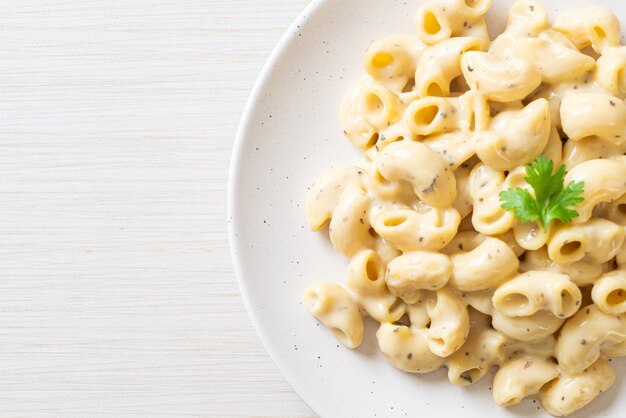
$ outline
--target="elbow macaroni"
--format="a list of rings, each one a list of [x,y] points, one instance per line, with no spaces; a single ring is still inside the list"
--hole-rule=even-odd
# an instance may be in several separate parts
[[[345,347],[358,348],[364,337],[364,315],[380,323],[376,337],[381,352],[395,368],[411,373],[428,373],[445,365],[450,383],[465,387],[482,379],[496,366],[492,395],[497,404],[508,407],[536,394],[547,411],[558,417],[574,413],[612,386],[616,376],[606,357],[626,355],[626,187],[626,46],[620,46],[621,27],[615,15],[605,7],[592,6],[564,12],[551,24],[546,10],[535,0],[519,0],[510,8],[504,32],[491,41],[484,16],[494,0],[434,0],[421,4],[414,18],[416,34],[393,34],[371,44],[363,60],[366,75],[350,86],[340,105],[341,126],[345,135],[365,157],[358,165],[339,165],[324,172],[308,190],[305,207],[309,228],[318,232],[326,227],[334,249],[349,258],[345,288],[333,283],[315,283],[305,290],[304,305]],[[583,202],[575,208],[578,214],[571,223],[552,222],[546,227],[517,219],[513,212],[503,209],[499,194],[510,188],[521,188],[533,193],[524,167],[541,155],[568,169],[565,183],[584,182]]]
[[[583,49],[586,47],[591,46],[595,52],[600,54],[608,47],[618,46],[621,35],[621,30],[619,21],[610,9],[600,6],[592,6],[584,8],[576,9],[558,16],[554,24],[554,29],[566,35],[575,45],[577,49]]]
[[[520,403],[525,397],[537,394],[544,385],[559,375],[558,367],[556,363],[545,359],[529,356],[515,359],[508,362],[501,366],[494,378],[493,389],[493,396],[496,403],[502,406],[511,406]]]
[[[481,27],[484,23],[483,16],[491,6],[493,0],[478,0],[474,1],[454,0],[445,0],[426,3],[420,6],[415,16],[415,25],[418,35],[423,42],[429,45],[435,45],[454,36],[461,36],[471,32],[474,26]]]
[[[482,50],[482,41],[477,38],[467,37],[451,38],[427,49],[418,62],[415,77],[415,88],[416,92],[420,97],[435,96],[450,96],[450,85],[455,78],[461,75],[461,68],[460,57],[466,52],[471,50],[476,51]]]
[[[584,200],[577,208],[579,215],[573,222],[580,223],[585,222],[591,218],[593,209],[600,203],[605,202],[611,202],[626,194],[626,182],[623,180],[626,176],[626,165],[614,160],[594,159],[580,164],[573,168],[567,175],[565,179],[566,184],[572,181],[585,181],[585,187],[583,195]]]
[[[436,207],[443,207],[448,206],[456,199],[456,181],[453,172],[437,154],[426,146],[418,142],[402,141],[391,144],[385,148],[375,161],[376,168],[387,181],[403,181],[409,183],[417,196],[427,204]]]
[[[491,130],[477,134],[475,140],[476,152],[478,156],[484,163],[497,170],[510,170],[516,167],[525,165],[533,161],[546,148],[551,130],[550,114],[548,102],[544,99],[539,99],[529,104],[523,109],[519,111],[502,112],[492,120]]]
[[[304,298],[304,303],[310,313],[320,320],[325,326],[329,328],[340,342],[348,348],[356,348],[361,344],[363,337],[363,321],[356,304],[345,289],[338,285],[333,283],[317,283],[310,286],[305,293]]]
[[[417,251],[415,252],[407,252],[391,261],[387,267],[385,280],[392,293],[401,298],[408,304],[416,303],[421,296],[421,290],[436,290],[440,289],[446,285],[452,273],[452,265],[448,257],[442,254],[423,251]]]
[[[560,328],[564,321],[564,319],[557,317],[546,311],[541,311],[529,316],[514,317],[506,316],[498,310],[494,308],[492,312],[492,326],[497,330],[509,337],[524,342],[541,340],[553,334]]]
[[[626,270],[616,270],[605,274],[594,283],[591,295],[594,304],[602,311],[607,314],[621,314],[626,312]]]
[[[329,233],[331,241],[335,249],[349,258],[358,251],[363,249],[375,247],[375,240],[369,232],[369,224],[364,221],[370,202],[370,200],[366,193],[359,188],[350,187],[342,194],[337,206],[334,211],[329,226]]]
[[[507,26],[503,34],[520,38],[526,36],[537,36],[548,27],[548,18],[547,13],[543,7],[537,2],[533,1],[517,1],[511,8],[508,14]]]
[[[441,357],[447,357],[457,351],[460,346],[464,344],[469,332],[470,327],[468,310],[461,297],[449,288],[443,288],[436,291],[427,303],[427,310],[428,314],[431,319],[431,323],[427,333],[427,341],[430,351]]]
[[[599,264],[595,264],[585,260],[563,265],[555,263],[549,256],[545,246],[535,251],[527,251],[525,254],[525,260],[520,265],[520,271],[525,272],[535,270],[545,270],[565,274],[574,283],[580,287],[592,285],[603,273],[603,265]]]
[[[493,298],[493,307],[503,314],[511,317],[530,316],[541,310],[547,310],[557,317],[562,318],[570,317],[577,312],[581,302],[582,295],[577,285],[572,282],[566,275],[544,271],[529,271],[513,278],[496,289]]]
[[[550,238],[547,246],[549,256],[555,263],[567,265],[585,259],[596,264],[601,264],[614,258],[622,245],[626,233],[624,228],[607,220],[598,218],[591,220],[584,224],[575,225],[571,224],[557,227]]]
[[[560,367],[564,372],[574,374],[581,372],[590,366],[604,353],[612,351],[619,351],[620,347],[626,340],[626,318],[618,314],[607,314],[603,312],[595,305],[589,305],[578,312],[574,317],[567,321],[560,333],[555,352]]]
[[[365,250],[356,254],[351,260],[347,270],[346,279],[347,288],[354,293],[359,304],[368,315],[380,322],[393,322],[398,320],[405,312],[404,305],[398,301],[397,297],[390,293],[384,278],[384,267],[380,258],[377,253],[371,250]]]
[[[619,47],[610,47],[605,49],[597,62],[595,77],[598,83],[611,95],[624,99],[626,94],[626,48],[621,46]]]
[[[616,97],[603,94],[586,93],[586,94],[571,95],[564,98],[561,105],[560,115],[563,131],[573,141],[595,136],[603,141],[618,145],[623,144],[626,139],[626,106],[622,100]]]
[[[382,84],[397,93],[401,93],[403,89],[415,74],[416,63],[426,47],[416,35],[406,34],[393,34],[373,43],[367,51],[364,58],[364,66],[367,72],[377,83]]]
[[[440,249],[447,245],[454,236],[460,222],[460,216],[455,209],[449,208],[442,210],[431,208],[423,212],[407,209],[394,209],[384,212],[375,219],[372,226],[376,233],[402,251],[430,250],[435,251]]]
[[[452,254],[450,258],[453,266],[453,270],[450,282],[454,287],[462,291],[474,292],[496,287],[503,281],[513,275],[517,270],[519,265],[519,261],[510,247],[501,240],[494,238],[486,238],[481,244],[471,251]]]
[[[472,201],[473,208],[472,221],[474,228],[479,232],[488,235],[498,235],[507,232],[515,223],[515,218],[512,212],[504,210],[500,203],[498,195],[504,189],[505,177],[503,172],[497,171],[479,162],[473,169],[470,175],[468,188]]]
[[[443,364],[444,359],[432,353],[428,346],[427,337],[425,330],[415,329],[400,325],[396,325],[389,323],[382,323],[376,334],[379,347],[384,356],[398,369],[411,373],[427,373],[437,369]]]
[[[483,378],[489,371],[491,367],[504,359],[505,355],[505,346],[507,342],[507,338],[500,333],[492,329],[485,327],[481,327],[477,332],[473,332],[468,338],[465,344],[446,361],[448,368],[448,377],[451,383],[460,386],[466,386],[474,383]]]
[[[555,416],[567,416],[579,410],[590,402],[603,392],[608,390],[613,384],[615,380],[615,372],[608,362],[604,359],[600,358],[592,365],[579,374],[559,376],[541,389],[539,397],[544,408],[551,414]]]

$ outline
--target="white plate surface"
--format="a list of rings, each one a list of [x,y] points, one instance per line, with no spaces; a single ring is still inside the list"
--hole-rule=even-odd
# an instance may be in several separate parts
[[[363,54],[371,42],[393,32],[412,32],[412,17],[420,2],[391,0],[322,0],[311,3],[283,37],[262,71],[245,110],[233,151],[229,180],[229,227],[233,261],[240,288],[251,317],[268,351],[286,378],[305,401],[322,417],[439,417],[457,416],[491,418],[549,416],[534,401],[527,401],[506,410],[494,404],[490,390],[491,376],[468,388],[458,388],[448,383],[444,370],[428,375],[412,375],[396,370],[380,354],[374,338],[375,324],[367,323],[365,342],[355,351],[340,346],[333,336],[306,311],[301,302],[304,289],[315,281],[342,281],[348,260],[335,252],[326,235],[307,230],[303,206],[307,188],[321,171],[334,164],[357,162],[361,156],[342,135],[338,119],[339,102],[350,83],[364,73],[362,62]],[[613,361],[619,376],[614,387],[574,417],[621,417],[626,415],[626,361]],[[502,29],[511,0],[496,0],[488,16],[492,35]],[[552,14],[578,6],[592,4],[589,0],[545,0],[544,4]],[[598,0],[593,3],[611,6],[626,27],[626,3],[619,0]]]

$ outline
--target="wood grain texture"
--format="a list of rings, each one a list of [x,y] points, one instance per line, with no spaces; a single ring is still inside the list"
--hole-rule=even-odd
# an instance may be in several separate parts
[[[227,166],[239,116],[256,76],[276,41],[306,4],[307,0],[3,0],[0,4],[0,320],[0,416],[244,416],[299,417],[314,416],[276,370],[252,328],[237,290],[228,249],[225,216]]]

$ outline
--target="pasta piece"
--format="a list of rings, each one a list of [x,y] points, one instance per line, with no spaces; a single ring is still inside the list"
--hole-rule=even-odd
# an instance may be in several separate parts
[[[552,84],[557,84],[569,80],[579,78],[595,68],[596,64],[595,60],[591,57],[578,51],[569,41],[558,32],[551,30],[547,30],[542,32],[539,36],[539,40],[543,41],[542,45],[536,52],[535,64],[539,67],[543,81]]]
[[[505,315],[513,317],[530,316],[541,310],[547,310],[557,317],[566,318],[575,314],[580,307],[582,296],[578,287],[566,275],[545,271],[529,271],[515,277],[497,288],[492,299],[494,307]]]
[[[511,248],[503,242],[495,238],[486,238],[479,246],[469,252],[455,253],[450,256],[453,267],[453,271],[449,283],[454,287],[462,291],[472,292],[484,290],[496,287],[501,284],[504,280],[512,276],[517,270],[519,265],[519,261]]]
[[[443,97],[429,96],[415,100],[411,100],[403,116],[404,123],[410,131],[413,137],[431,136],[443,134],[457,130],[467,135],[486,129],[489,122],[489,108],[486,99],[474,91],[467,91],[459,97]]]
[[[367,147],[364,151],[365,156],[370,160],[374,160],[379,153],[381,151],[388,145],[395,142],[406,140],[411,140],[415,141],[422,138],[412,133],[405,124],[404,120],[400,119],[400,120],[386,127],[381,128],[378,132],[378,136],[374,138],[374,142]]]
[[[365,68],[369,75],[378,83],[384,85],[391,90],[397,93],[401,93],[409,81],[414,77],[415,73],[416,64],[426,48],[425,44],[415,35],[409,34],[393,34],[373,43],[369,48],[365,54],[364,63]]]
[[[425,250],[436,251],[446,246],[456,233],[461,218],[454,208],[444,209],[429,208],[424,213],[408,209],[401,209],[386,211],[375,219],[372,226],[379,235],[401,251],[414,251]]]
[[[459,213],[460,217],[463,218],[467,217],[473,210],[472,199],[469,187],[469,179],[471,171],[470,167],[460,167],[454,172],[457,186],[457,195],[455,200],[452,205]]]
[[[387,181],[405,181],[411,184],[416,195],[427,204],[436,207],[447,207],[456,199],[456,181],[453,172],[437,154],[421,143],[408,141],[401,141],[389,145],[380,153],[375,162],[376,168]]]
[[[604,313],[595,305],[589,305],[581,310],[566,322],[560,332],[555,351],[555,355],[562,371],[568,374],[576,374],[582,372],[596,361],[602,353],[607,353],[618,347],[626,341],[626,318],[618,315]]]
[[[579,92],[586,91],[582,86],[586,86],[581,79],[575,79],[570,81],[564,82],[554,85],[547,83],[543,83],[526,98],[523,102],[528,102],[542,98],[548,100],[551,119],[551,123],[554,129],[561,128],[561,118],[560,113],[561,107],[561,103],[564,97],[571,95],[574,88]]]
[[[448,369],[448,377],[451,383],[460,386],[467,386],[476,382],[483,378],[489,371],[491,367],[504,359],[505,355],[504,347],[508,339],[500,333],[490,328],[482,328],[476,331],[471,332],[465,344],[446,361]]]
[[[530,63],[522,59],[502,59],[493,54],[484,52],[468,51],[461,58],[461,63],[463,75],[471,88],[481,93],[489,100],[497,102],[509,102],[523,99],[539,86],[542,80],[540,71]]]
[[[384,178],[374,163],[372,166],[368,169],[364,179],[364,183],[368,192],[381,201],[386,201],[390,200],[401,203],[408,206],[417,198],[410,184],[403,181],[390,181]]]
[[[362,307],[371,317],[380,322],[394,322],[400,319],[405,312],[404,304],[397,300],[396,296],[391,294],[385,282],[385,270],[380,258],[377,253],[371,250],[363,250],[353,256],[348,267],[346,277],[347,288],[357,295],[357,300]]]
[[[473,156],[475,152],[473,142],[471,137],[465,134],[456,132],[458,133],[446,133],[429,137],[421,142],[432,150],[435,151],[452,170],[458,170],[462,164]],[[468,176],[470,170],[465,170]]]
[[[483,243],[488,236],[479,233],[473,230],[467,230],[458,233],[450,242],[450,243],[440,250],[440,252],[449,255],[454,253],[471,251]],[[510,231],[503,234],[494,236],[491,238],[496,238],[507,244],[513,251],[516,257],[519,257],[526,251],[518,245],[513,234]]]
[[[570,264],[586,258],[593,263],[601,264],[615,257],[623,242],[626,235],[624,228],[607,220],[595,217],[584,224],[567,224],[556,227],[547,246],[549,257],[558,264]]]
[[[449,288],[443,288],[436,291],[432,298],[427,301],[427,310],[432,322],[427,332],[427,343],[431,352],[441,357],[448,357],[460,348],[466,341],[469,331],[470,326],[469,321],[469,314],[466,306],[458,295]]]
[[[531,37],[535,37],[548,27],[548,16],[546,11],[539,2],[533,1],[522,0],[514,3],[509,11],[507,25],[504,34],[518,38]]]
[[[510,337],[522,341],[535,341],[544,339],[551,335],[559,329],[565,320],[557,317],[546,311],[539,311],[531,316],[517,317],[509,317],[494,309],[492,314],[493,316],[492,326],[497,330]]]
[[[617,18],[611,10],[602,6],[595,5],[587,7],[575,9],[561,14],[557,17],[553,26],[556,30],[565,34],[575,45],[578,50],[591,46],[596,53],[602,54],[606,48],[611,47],[618,46],[621,35],[621,30],[619,22]]]
[[[471,292],[462,292],[461,296],[466,304],[470,306],[480,313],[487,315],[492,315],[493,309],[492,298],[494,293],[494,289],[488,289],[483,291]]]
[[[524,261],[520,265],[520,271],[525,272],[535,270],[546,270],[564,274],[568,276],[572,282],[579,286],[586,286],[590,285],[603,274],[603,265],[592,263],[586,260],[583,260],[569,264],[564,265],[560,265],[551,260],[548,254],[546,246],[539,249],[539,250],[526,252]]]
[[[602,311],[607,314],[621,314],[626,312],[626,270],[616,270],[605,274],[597,280],[594,284],[591,295],[594,304]]]
[[[309,227],[314,231],[322,229],[329,219],[331,219],[333,212],[339,203],[340,197],[345,190],[351,187],[362,187],[364,174],[363,169],[353,166],[341,165],[324,171],[319,177],[311,186],[307,194],[305,205]]]
[[[553,380],[542,388],[539,394],[539,398],[544,408],[553,416],[567,416],[579,410],[591,402],[600,394],[608,390],[613,384],[615,380],[615,371],[605,359],[601,358],[581,373],[570,375],[562,375]]]
[[[452,273],[452,265],[449,259],[446,255],[431,252],[419,251],[414,252],[407,252],[393,260],[387,267],[385,279],[390,291],[395,295],[403,299],[406,303],[411,304],[416,303],[421,296],[421,290],[438,290],[446,285]]]
[[[490,121],[490,109],[488,101],[478,92],[469,90],[459,97],[459,104],[461,112],[460,126],[460,130],[466,134],[471,134],[485,130],[488,128]]]
[[[417,33],[421,40],[426,44],[433,45],[446,40],[453,36],[458,36],[468,31],[474,22],[480,23],[483,16],[491,6],[493,0],[472,0],[468,1],[458,0],[445,0],[447,1],[431,2],[423,4],[419,7],[414,20]]]
[[[307,288],[304,297],[304,304],[311,314],[323,323],[326,327],[330,329],[337,339],[345,346],[349,348],[356,348],[361,344],[363,337],[363,321],[357,305],[351,298],[347,291],[339,285],[332,283],[315,283]]]
[[[345,256],[350,257],[360,250],[365,249],[374,248],[376,240],[370,234],[369,230],[370,226],[367,220],[366,214],[370,204],[370,198],[360,188],[356,188],[351,186],[342,194],[339,202],[333,213],[329,228],[329,233],[330,239],[335,249]]]
[[[475,231],[471,230],[472,231],[466,231],[460,232],[453,238],[449,244],[439,251],[443,253],[449,255],[460,252],[465,252],[474,250],[477,247],[485,240],[486,236]]]
[[[351,86],[341,103],[340,118],[343,131],[351,142],[360,149],[366,150],[374,146],[380,137],[378,131],[399,121],[403,112],[403,106],[395,94],[383,86],[366,79],[358,81]]]
[[[458,129],[460,125],[459,119],[453,114],[453,110],[458,108],[458,100],[439,97],[429,96],[414,101],[409,104],[404,114],[404,121],[410,131],[417,135],[430,135],[448,132]]]
[[[453,0],[452,3],[458,5],[461,9],[463,16],[469,19],[477,19],[485,15],[488,11],[493,3],[493,0],[465,0],[457,1]]]
[[[463,27],[463,29],[459,31],[459,36],[477,38],[481,40],[484,49],[487,49],[490,43],[491,42],[487,25],[484,17],[481,16],[477,19]],[[474,3],[478,5],[479,1],[469,0],[465,3]],[[483,2],[488,1],[486,0],[479,0]],[[494,0],[487,0],[490,1]]]
[[[609,142],[606,142],[597,137],[590,137],[578,140],[568,140],[563,147],[563,156],[565,165],[568,170],[572,170],[576,166],[589,160],[602,159],[608,159],[622,155],[626,152],[626,144],[617,145]]]
[[[497,170],[510,170],[516,167],[528,164],[541,154],[546,147],[551,131],[550,116],[548,103],[544,98],[534,101],[518,112],[503,112],[494,118],[489,131],[478,133],[475,138],[476,154],[486,164]]]
[[[507,102],[506,103],[502,102],[497,102],[489,101],[490,117],[494,117],[504,112],[509,111],[518,111],[522,110],[525,106],[522,100]]]
[[[598,60],[595,73],[595,78],[600,86],[604,88],[613,96],[624,99],[626,95],[626,47],[620,46],[618,47],[609,47],[604,49],[602,54]]]
[[[514,237],[519,246],[526,250],[536,250],[544,246],[547,242],[551,230],[553,229],[552,224],[548,226],[548,231],[546,231],[536,222],[518,222],[513,228]]]
[[[505,189],[512,188],[524,188],[530,191],[533,190],[530,185],[526,182],[525,177],[527,176],[526,172],[526,168],[524,166],[520,166],[508,171],[504,182],[505,184]]]
[[[383,265],[387,266],[392,260],[401,255],[401,252],[383,238],[379,236],[376,239],[376,243],[374,251],[377,253],[380,258]]]
[[[461,55],[469,50],[478,51],[482,50],[483,45],[481,40],[477,38],[467,37],[459,37],[446,40],[434,46],[427,48],[418,62],[415,74],[415,85],[417,93],[420,97],[435,96],[450,96],[450,85],[454,79],[462,74],[461,70],[460,61]]]
[[[554,162],[554,166],[557,167],[561,165],[563,158],[563,153],[562,142],[557,129],[553,126],[545,149],[544,150],[541,155],[545,156],[545,157]]]
[[[626,195],[625,195],[608,204],[607,209],[606,215],[609,220],[621,226],[626,226]]]
[[[578,78],[593,70],[596,64],[593,58],[578,51],[570,41],[560,33],[552,30],[542,31],[538,38],[511,36],[506,32],[498,37],[491,46],[490,52],[501,58],[510,59],[522,59],[530,63],[537,68],[543,82],[554,84]]]
[[[481,233],[488,235],[498,235],[507,232],[515,223],[515,218],[513,213],[502,208],[499,199],[499,193],[503,190],[504,180],[504,174],[489,167],[483,164],[477,164],[471,172],[469,183],[469,191],[472,198],[473,209],[472,216],[472,222],[476,230]]]
[[[513,232],[514,231],[508,231],[502,234],[496,235],[493,237],[499,239],[507,244],[513,251],[518,258],[522,258],[526,250],[521,246],[519,245]]]
[[[596,136],[602,140],[617,145],[622,145],[626,140],[626,104],[619,98],[603,94],[588,93],[584,94],[570,95],[564,98],[561,104],[560,116],[563,130],[571,140],[578,140],[589,137]]]
[[[427,291],[420,291],[421,297],[414,303],[410,305],[407,305],[406,310],[410,320],[410,328],[417,330],[424,330],[431,323],[430,317],[428,314],[427,305],[427,301],[429,297],[430,293]]]
[[[496,403],[502,406],[508,407],[518,404],[526,397],[537,394],[545,384],[558,377],[559,373],[557,364],[551,361],[531,356],[514,359],[502,365],[494,377],[493,386],[493,396]]]
[[[622,196],[626,193],[626,184],[623,179],[626,178],[626,165],[620,163],[612,160],[596,159],[579,164],[570,171],[565,178],[565,185],[572,181],[584,181],[584,191],[581,197],[585,200],[575,208],[580,215],[574,219],[573,223],[583,223],[590,220],[594,207],[601,202],[610,202],[615,200]]]
[[[507,359],[510,360],[516,357],[523,356],[532,356],[546,359],[552,357],[556,341],[553,335],[549,335],[542,339],[531,341],[520,341],[512,339],[509,339],[505,346],[504,345],[503,350],[507,355]]]
[[[448,18],[442,6],[434,2],[429,2],[420,6],[415,16],[415,26],[418,35],[423,42],[430,45],[436,44],[450,38],[453,34],[453,29],[451,26],[454,20]]]
[[[382,323],[379,328],[376,334],[379,347],[383,354],[390,362],[395,367],[408,373],[427,373],[436,370],[443,365],[444,359],[432,353],[428,346],[427,341],[426,330],[413,329],[402,325],[396,325],[389,323]]]

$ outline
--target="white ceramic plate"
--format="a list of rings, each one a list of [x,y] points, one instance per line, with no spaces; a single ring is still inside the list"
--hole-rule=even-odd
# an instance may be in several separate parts
[[[322,170],[334,164],[359,161],[359,154],[341,133],[337,116],[340,99],[351,82],[363,74],[362,57],[371,42],[393,32],[412,32],[412,17],[420,2],[392,0],[322,0],[311,3],[292,25],[277,46],[257,81],[243,116],[233,152],[229,182],[229,219],[232,254],[240,288],[251,317],[268,351],[286,378],[305,401],[322,417],[447,417],[453,414],[470,417],[548,416],[535,401],[527,401],[510,409],[499,408],[492,400],[490,376],[465,390],[449,384],[444,370],[428,375],[412,375],[396,370],[380,354],[374,338],[375,325],[368,322],[365,341],[359,349],[352,351],[341,346],[327,330],[308,314],[301,302],[304,289],[314,281],[342,281],[348,260],[335,252],[324,234],[310,232],[306,226],[303,204],[307,188]],[[615,361],[619,378],[614,387],[574,417],[626,416],[626,399],[624,388],[626,363]],[[496,0],[487,18],[493,36],[494,30],[501,31],[511,0]],[[545,0],[544,4],[553,16],[558,11],[592,3],[588,0]],[[626,23],[626,3],[619,0],[598,0],[593,3],[610,6]]]

